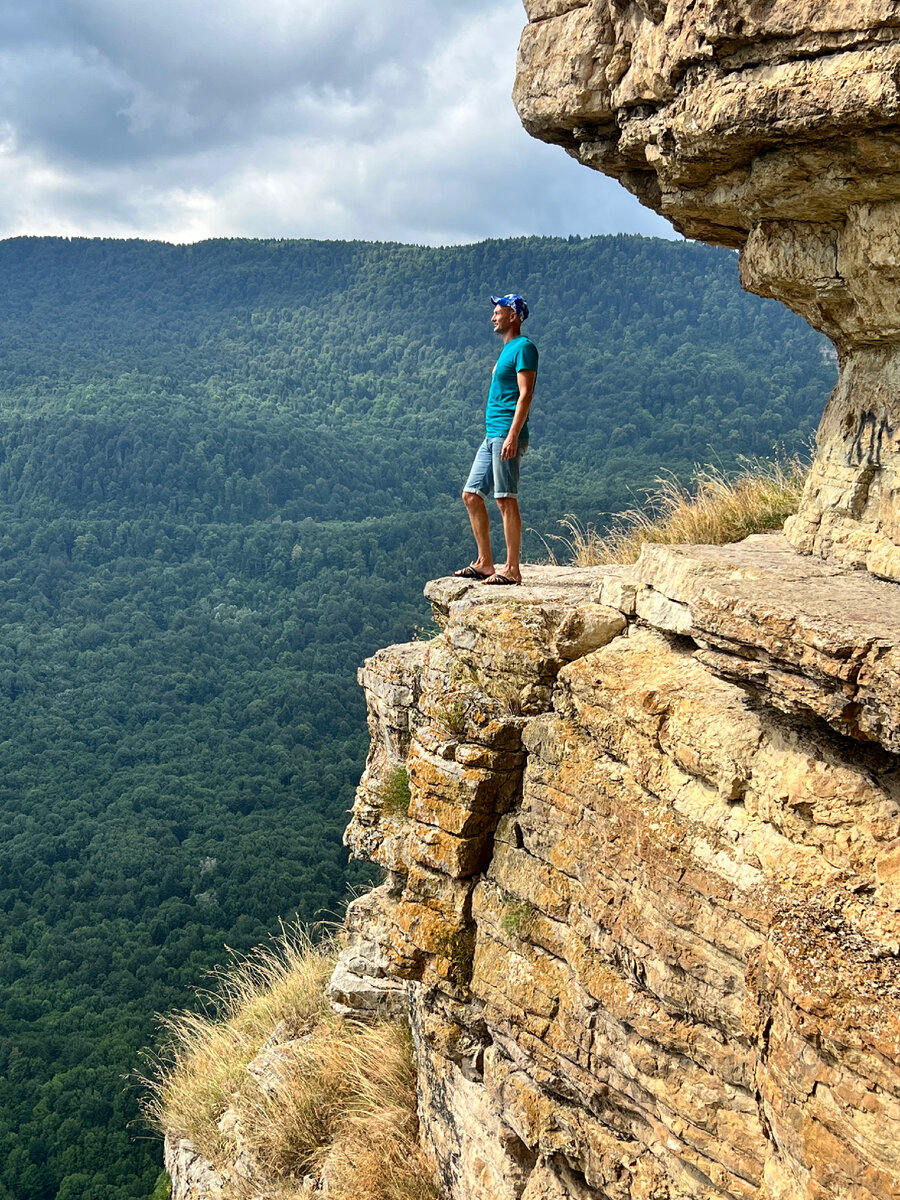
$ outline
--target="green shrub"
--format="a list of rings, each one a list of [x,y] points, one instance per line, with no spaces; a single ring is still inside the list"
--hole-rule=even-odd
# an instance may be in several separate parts
[[[386,815],[397,816],[404,816],[408,815],[411,800],[411,793],[408,773],[405,765],[397,764],[385,777],[377,789],[376,793],[381,803],[382,810]]]

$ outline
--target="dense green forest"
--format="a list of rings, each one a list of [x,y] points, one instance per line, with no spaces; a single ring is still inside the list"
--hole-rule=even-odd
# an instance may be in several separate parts
[[[697,461],[733,466],[739,456],[794,450],[808,441],[836,375],[825,341],[780,306],[740,292],[735,255],[693,244],[621,237],[498,241],[441,249],[382,244],[223,240],[188,246],[104,240],[16,239],[0,243],[0,1072],[0,1195],[22,1200],[147,1200],[160,1169],[160,1144],[134,1123],[136,1091],[124,1078],[156,1035],[152,1014],[189,1003],[206,970],[263,939],[281,917],[310,921],[339,912],[348,888],[368,880],[368,867],[347,864],[340,838],[368,742],[355,668],[369,652],[429,624],[421,584],[466,562],[471,553],[459,490],[480,435],[484,395],[497,347],[489,326],[490,292],[523,291],[534,313],[526,328],[542,351],[529,456],[523,469],[523,507],[532,559],[567,512],[600,526],[664,469],[686,476]]]

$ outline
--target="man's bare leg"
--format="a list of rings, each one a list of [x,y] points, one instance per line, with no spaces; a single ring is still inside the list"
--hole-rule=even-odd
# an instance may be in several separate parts
[[[490,534],[490,520],[485,503],[481,496],[476,492],[463,491],[462,496],[467,509],[478,552],[477,557],[471,565],[482,574],[491,575],[494,571]]]
[[[505,497],[496,499],[502,517],[506,547],[506,562],[500,567],[496,569],[496,573],[521,582],[520,554],[522,523],[517,499],[513,497]]]

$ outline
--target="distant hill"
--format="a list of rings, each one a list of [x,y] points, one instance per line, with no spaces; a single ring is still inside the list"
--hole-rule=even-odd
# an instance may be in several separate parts
[[[686,475],[698,460],[731,467],[741,455],[796,449],[810,437],[836,373],[823,340],[784,308],[740,292],[734,255],[689,243],[622,237],[498,241],[439,249],[382,244],[219,240],[192,246],[102,240],[16,239],[0,243],[0,1037],[0,1181],[16,1200],[121,1200],[149,1197],[160,1165],[158,1146],[133,1138],[134,1095],[121,1080],[153,1033],[152,1012],[191,1002],[191,989],[230,947],[247,950],[283,917],[334,913],[364,868],[347,867],[340,837],[367,742],[354,670],[365,655],[429,622],[420,586],[468,560],[470,550],[459,490],[480,435],[483,399],[498,346],[489,328],[489,293],[518,289],[528,296],[541,362],[522,499],[532,557],[568,511],[599,525],[664,470]]]

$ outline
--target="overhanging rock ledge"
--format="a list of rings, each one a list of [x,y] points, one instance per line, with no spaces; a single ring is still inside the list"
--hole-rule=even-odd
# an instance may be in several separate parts
[[[802,552],[828,556],[894,580],[900,579],[900,5],[893,0],[555,0],[525,0],[529,21],[520,43],[514,98],[526,129],[537,137],[560,145],[586,165],[615,177],[688,237],[740,249],[743,286],[764,296],[777,297],[832,339],[839,354],[840,376],[818,432],[818,450],[800,511],[785,527],[791,542]]]

